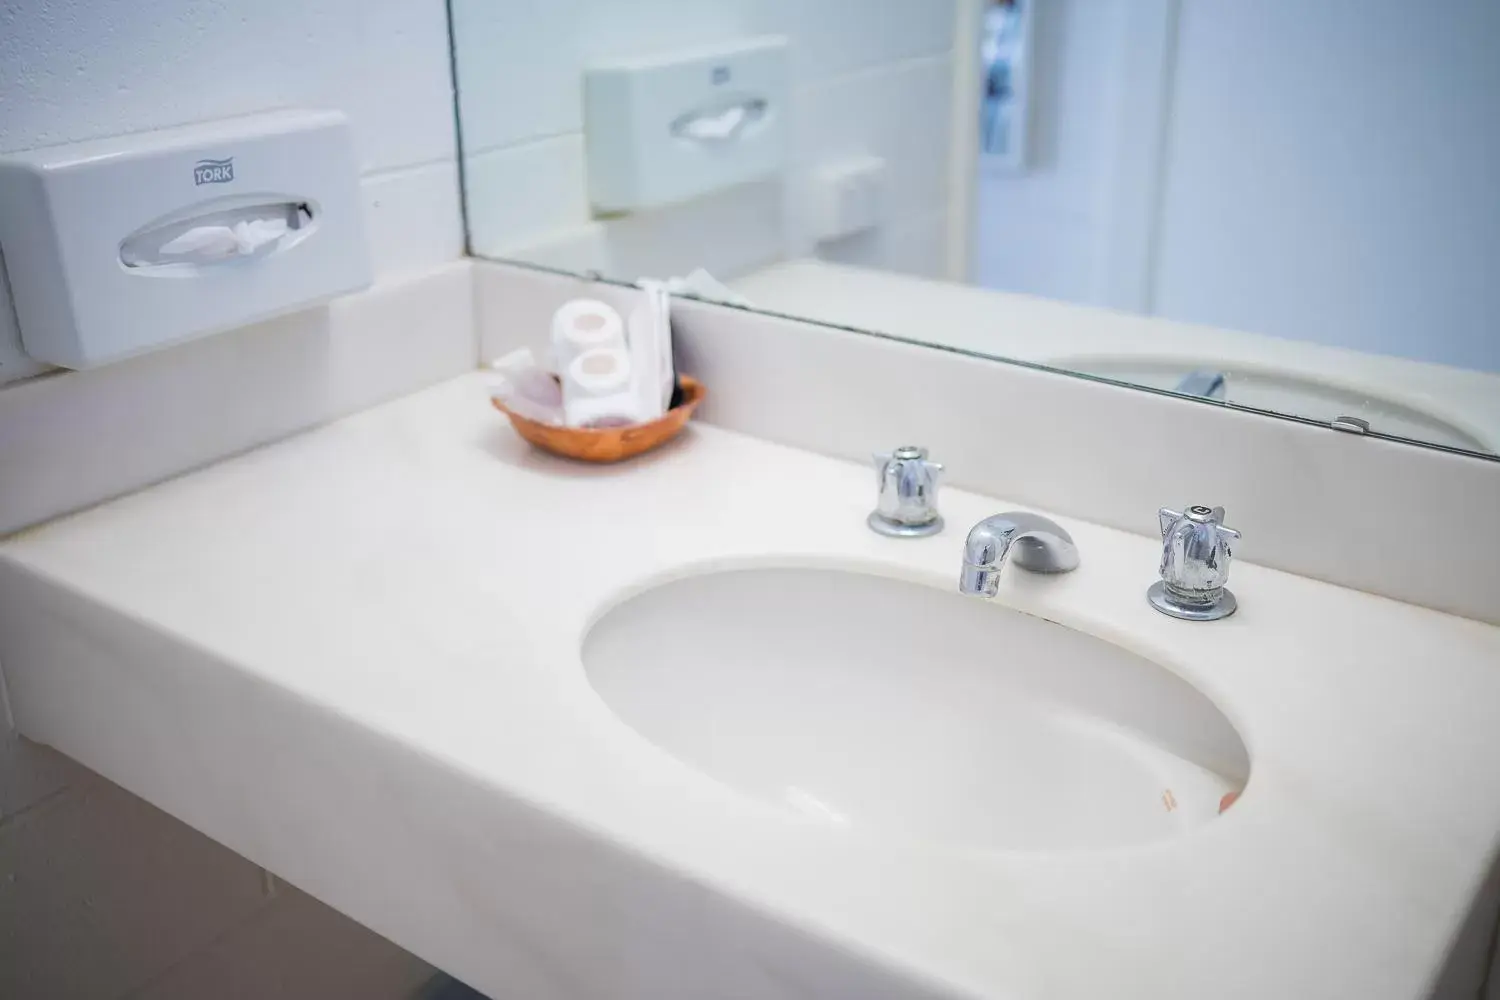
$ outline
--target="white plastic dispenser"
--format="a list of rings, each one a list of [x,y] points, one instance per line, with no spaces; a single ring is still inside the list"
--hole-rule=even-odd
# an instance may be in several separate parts
[[[305,307],[369,286],[372,277],[356,168],[346,118],[338,112],[287,110],[0,155],[0,239],[26,354],[41,361],[70,368],[88,368]]]
[[[627,59],[591,66],[585,72],[585,141],[590,199],[596,211],[628,211],[668,204],[778,173],[786,165],[788,79],[785,37],[766,36],[723,45]]]

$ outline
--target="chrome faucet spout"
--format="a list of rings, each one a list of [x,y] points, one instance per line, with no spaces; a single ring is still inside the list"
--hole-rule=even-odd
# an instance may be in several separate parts
[[[1074,569],[1080,564],[1077,548],[1068,532],[1055,522],[1043,516],[1027,512],[1013,511],[990,516],[974,525],[965,542],[959,588],[962,594],[985,597],[996,597],[1001,569],[1014,549],[1013,561],[1023,569],[1041,573],[1063,573]]]

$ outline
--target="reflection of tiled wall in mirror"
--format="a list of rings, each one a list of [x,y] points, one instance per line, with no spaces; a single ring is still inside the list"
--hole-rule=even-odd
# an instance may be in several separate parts
[[[662,0],[565,0],[544,4],[488,0],[453,0],[452,9],[470,244],[474,253],[628,278],[682,274],[698,266],[729,279],[771,262],[816,252],[823,259],[938,276],[945,262],[956,4],[953,0],[829,0],[714,0],[685,4]],[[582,106],[583,68],[598,61],[665,52],[766,34],[786,35],[791,46],[790,162],[786,174],[660,209],[599,220],[588,203]],[[815,247],[809,228],[807,180],[813,168],[869,155],[885,161],[880,225]]]

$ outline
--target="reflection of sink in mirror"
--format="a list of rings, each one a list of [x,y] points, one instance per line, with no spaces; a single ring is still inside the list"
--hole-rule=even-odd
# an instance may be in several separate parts
[[[1361,389],[1297,373],[1238,363],[1207,361],[1189,363],[1175,360],[1145,357],[1069,357],[1051,362],[1070,370],[1161,390],[1178,391],[1186,378],[1198,372],[1224,375],[1222,400],[1232,404],[1300,416],[1326,423],[1343,416],[1366,420],[1372,431],[1476,451],[1494,450],[1480,432],[1465,429],[1459,421],[1447,419],[1438,412],[1439,406],[1427,407],[1412,401],[1402,402]]]
[[[1019,849],[1099,848],[1173,838],[1217,816],[1222,796],[1243,787],[1250,769],[1245,746],[1227,719],[1204,695],[1166,668],[1083,632],[940,589],[862,573],[770,568],[711,573],[659,585],[610,609],[585,637],[582,659],[593,687],[621,719],[658,747],[727,785],[813,821],[953,845]]]
[[[759,306],[783,313],[878,330],[908,339],[1173,391],[1191,373],[1226,372],[1229,402],[1326,422],[1343,415],[1369,420],[1373,431],[1487,453],[1500,452],[1500,376],[1220,328],[1170,321],[998,291],[805,259],[770,266],[734,282],[734,289]]]

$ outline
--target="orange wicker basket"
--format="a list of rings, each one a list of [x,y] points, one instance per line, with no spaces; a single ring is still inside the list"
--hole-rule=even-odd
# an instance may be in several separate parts
[[[571,428],[537,422],[510,411],[498,400],[492,399],[493,406],[506,415],[519,435],[533,445],[551,453],[587,462],[604,463],[615,462],[638,455],[657,447],[679,434],[707,393],[702,384],[689,376],[681,376],[683,401],[656,420],[638,425],[602,428]]]

